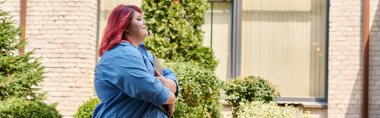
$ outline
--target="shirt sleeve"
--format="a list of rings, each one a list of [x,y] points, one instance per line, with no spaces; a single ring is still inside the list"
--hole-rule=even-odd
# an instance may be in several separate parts
[[[140,57],[133,55],[129,55],[125,56],[118,56],[111,58],[110,63],[107,70],[103,73],[109,82],[114,85],[123,92],[133,98],[142,100],[153,103],[154,105],[159,106],[165,103],[169,97],[170,91],[168,88],[163,85],[160,81],[156,79],[151,75],[146,67],[142,57]]]
[[[167,68],[165,68],[164,71],[164,76],[165,78],[173,80],[176,84],[176,88],[177,90],[175,94],[176,98],[177,97],[180,90],[180,86],[179,85],[178,80],[174,72],[171,70]]]

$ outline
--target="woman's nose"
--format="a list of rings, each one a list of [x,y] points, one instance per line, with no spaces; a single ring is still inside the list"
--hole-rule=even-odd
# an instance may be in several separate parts
[[[146,25],[146,20],[144,19],[143,21],[143,25]]]

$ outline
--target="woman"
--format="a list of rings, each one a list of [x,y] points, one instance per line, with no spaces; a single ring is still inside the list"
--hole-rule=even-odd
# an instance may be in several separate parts
[[[95,68],[95,78],[94,82],[97,96],[100,98],[101,102],[96,108],[93,114],[93,117],[98,118],[163,118],[170,117],[174,111],[174,106],[179,87],[178,86],[178,81],[174,73],[168,69],[164,69],[163,76],[155,77],[155,73],[153,55],[147,51],[143,44],[143,40],[148,34],[146,25],[146,21],[142,17],[142,11],[139,7],[132,5],[118,5],[110,14],[104,33],[99,51],[99,55],[102,57]],[[162,105],[169,105],[169,114],[165,113],[160,107]]]

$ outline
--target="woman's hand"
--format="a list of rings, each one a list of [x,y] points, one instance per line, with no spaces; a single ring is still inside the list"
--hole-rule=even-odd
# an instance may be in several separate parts
[[[171,92],[176,93],[177,89],[177,86],[174,80],[165,78],[165,77],[160,74],[159,72],[155,71],[156,78],[162,82],[164,86],[165,86],[171,90]]]
[[[171,91],[171,92],[176,93],[177,89],[176,82],[175,84],[174,80],[168,79],[162,76],[160,77],[155,77],[158,79],[162,82],[164,86],[168,87]]]
[[[169,117],[172,117],[175,110],[175,104],[170,104],[168,105],[169,109],[169,113],[168,111]]]

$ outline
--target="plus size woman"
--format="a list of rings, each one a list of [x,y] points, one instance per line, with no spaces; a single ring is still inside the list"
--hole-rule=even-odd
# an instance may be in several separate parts
[[[174,73],[169,69],[164,69],[163,73],[160,77],[155,76],[155,60],[153,55],[148,51],[146,49],[143,43],[144,39],[148,34],[146,23],[142,16],[142,11],[139,7],[132,5],[119,5],[112,11],[108,19],[107,25],[105,29],[100,48],[98,53],[101,57],[95,69],[95,78],[94,83],[97,95],[101,101],[97,106],[93,114],[93,118],[166,118],[171,116],[174,111],[174,106],[179,89],[178,81]],[[163,105],[167,105],[169,109],[169,113],[167,113],[159,107]]]

